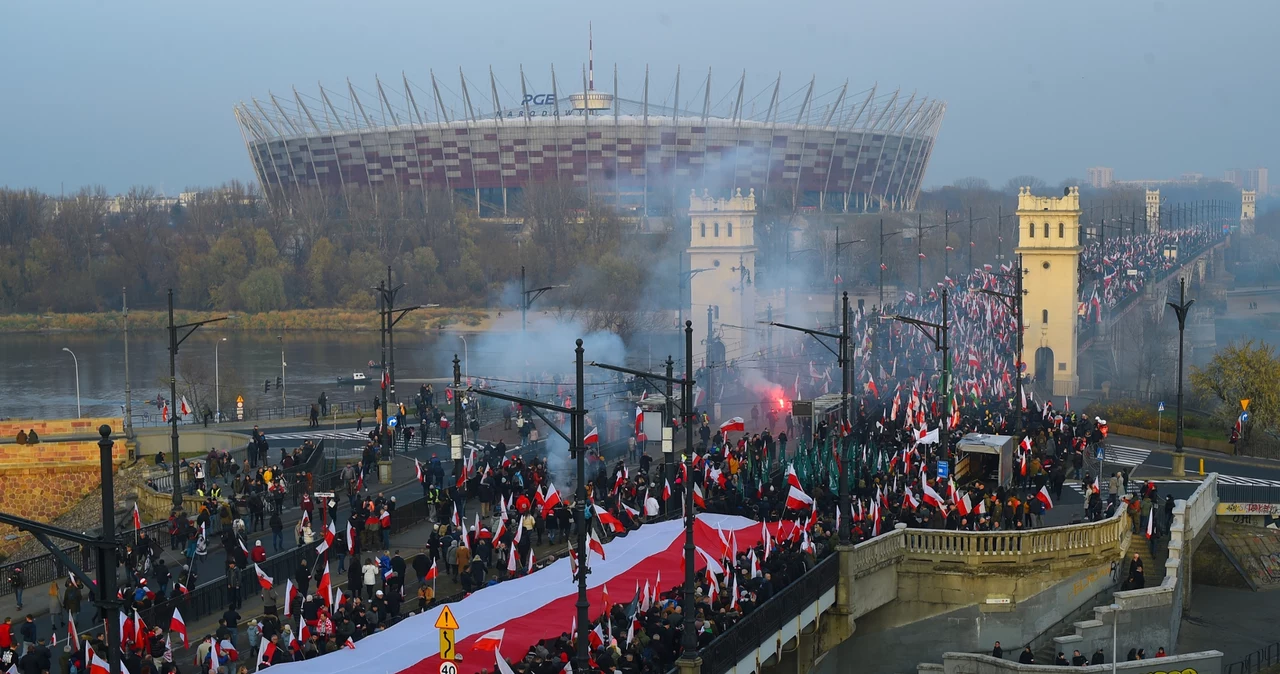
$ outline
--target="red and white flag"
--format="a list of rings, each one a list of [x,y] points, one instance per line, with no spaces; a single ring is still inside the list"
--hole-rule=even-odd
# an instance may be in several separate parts
[[[438,574],[437,561],[433,560],[432,566],[431,567],[425,576],[425,580],[435,580]]]
[[[802,490],[791,484],[787,497],[786,506],[789,509],[799,510],[813,506],[813,499]]]
[[[1042,503],[1046,511],[1053,508],[1053,504],[1048,491],[1047,486],[1043,486],[1035,495],[1035,498]]]
[[[259,583],[263,590],[271,590],[275,581],[262,570],[259,565],[255,563],[254,565],[255,573]]]
[[[672,490],[670,484],[668,480],[664,479],[664,484],[662,494],[663,500],[666,501],[670,499],[672,494]]]
[[[356,647],[352,638],[349,636],[343,644],[342,648],[349,648],[355,651]]]
[[[935,508],[941,509],[943,501],[937,492],[925,481],[923,484],[923,494],[922,498],[924,502]]]
[[[597,536],[594,530],[592,530],[588,542],[589,546],[589,550],[595,552],[600,556],[602,560],[606,559],[604,546]]]
[[[583,438],[583,445],[593,445],[599,443],[599,439],[598,428],[593,427],[591,431]]]
[[[1156,532],[1155,517],[1156,508],[1152,508],[1150,512],[1146,529],[1146,537],[1150,539],[1154,538]]]
[[[603,508],[598,505],[593,505],[594,511],[601,524],[611,527],[615,533],[621,533],[626,530],[624,525],[613,515]]]
[[[693,493],[692,495],[695,506],[705,509],[706,505],[702,491],[699,485],[695,483],[693,486]]]
[[[135,501],[132,514],[135,531],[142,529],[142,524],[139,510],[136,502]]]
[[[721,424],[720,431],[722,434],[726,434],[730,432],[745,432],[745,420],[741,417],[734,417]]]
[[[183,636],[183,648],[189,648],[187,628],[183,619],[177,607],[175,607],[170,622],[169,631],[178,633]]]

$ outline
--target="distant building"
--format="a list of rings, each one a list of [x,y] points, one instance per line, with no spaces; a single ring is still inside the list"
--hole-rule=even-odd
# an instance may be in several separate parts
[[[1232,169],[1225,172],[1224,180],[1243,190],[1252,191],[1265,196],[1269,191],[1269,182],[1268,169],[1264,167],[1249,169]]]
[[[1098,189],[1106,189],[1110,187],[1114,181],[1114,170],[1110,167],[1092,167],[1088,169],[1088,179],[1092,187]]]
[[[1242,202],[1240,226],[1241,233],[1247,235],[1251,235],[1255,233],[1256,199],[1256,192],[1249,190],[1242,190]]]

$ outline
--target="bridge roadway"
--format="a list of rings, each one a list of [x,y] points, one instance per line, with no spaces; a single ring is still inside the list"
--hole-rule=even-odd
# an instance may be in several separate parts
[[[699,661],[678,663],[679,674],[800,674],[848,671],[873,672],[915,672],[921,663],[942,662],[944,652],[986,652],[997,639],[1013,652],[1021,645],[1054,642],[1069,650],[1111,652],[1112,603],[1119,605],[1119,651],[1175,644],[1183,608],[1190,600],[1190,565],[1183,563],[1211,530],[1217,503],[1217,474],[1210,474],[1188,499],[1177,501],[1163,582],[1151,588],[1114,592],[1132,541],[1131,524],[1123,509],[1104,521],[1013,532],[964,532],[899,528],[886,535],[835,551],[805,575],[701,649]],[[919,671],[943,671],[927,664]]]

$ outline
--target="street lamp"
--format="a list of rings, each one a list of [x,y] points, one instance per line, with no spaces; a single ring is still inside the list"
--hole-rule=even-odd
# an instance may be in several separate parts
[[[78,369],[78,359],[74,353],[68,347],[63,347],[62,350],[72,355],[75,366],[76,393],[77,405],[77,418],[81,418],[81,411],[80,388]]]
[[[1180,298],[1178,303],[1167,302],[1167,306],[1173,309],[1177,317],[1179,330],[1178,357],[1177,400],[1175,450],[1172,459],[1171,474],[1175,477],[1185,477],[1185,456],[1183,442],[1183,383],[1184,361],[1184,336],[1186,319],[1190,308],[1195,300],[1186,300],[1185,295],[1185,276],[1180,281]]]
[[[842,265],[841,253],[851,245],[857,243],[862,243],[867,240],[863,238],[846,241],[840,241],[840,229],[838,224],[836,230],[835,255],[835,276],[833,280],[834,291],[833,296],[833,317],[838,317],[839,309],[840,294],[843,288],[843,277],[841,273]]]
[[[1112,666],[1111,670],[1113,674],[1117,671],[1118,639],[1118,622],[1120,607],[1118,603],[1112,603],[1109,607],[1112,614],[1113,630],[1113,638]]]
[[[1017,319],[1017,334],[1016,357],[1013,370],[1016,378],[1015,404],[1019,406],[1015,421],[1015,435],[1021,438],[1023,426],[1023,416],[1026,411],[1021,408],[1022,390],[1023,336],[1025,329],[1025,322],[1023,318],[1023,297],[1026,293],[1022,287],[1023,276],[1026,272],[1022,267],[1022,256],[1018,254],[1018,264],[1010,274],[992,273],[993,276],[1007,277],[1012,276],[1014,284],[1014,292],[1010,294],[984,288],[970,288],[969,291],[988,295],[999,298]]]
[[[171,287],[167,292],[168,309],[169,354],[171,399],[170,405],[175,405],[177,400],[176,385],[176,354],[180,345],[184,341],[201,326],[211,323],[227,320],[228,316],[198,321],[180,325],[174,323],[173,291]],[[177,420],[179,415],[175,413],[169,414],[171,449],[170,462],[173,468],[172,491],[172,502],[175,509],[181,508],[182,503],[179,441]],[[178,330],[187,330],[179,339]],[[282,352],[282,372],[283,370],[283,350]]]
[[[949,308],[949,290],[944,287],[941,294],[942,308],[942,322],[938,324],[902,315],[881,316],[881,320],[895,320],[916,326],[925,337],[935,344],[935,350],[943,351],[943,366],[941,387],[943,398],[943,414],[939,429],[939,436],[942,447],[942,459],[948,459],[950,455],[948,426],[951,414],[950,377]]]
[[[215,392],[216,422],[220,423],[221,419],[220,404],[220,376],[219,369],[218,348],[222,342],[226,342],[227,338],[223,337],[215,342]]]
[[[844,292],[842,299],[842,308],[843,320],[840,334],[821,331],[775,322],[767,323],[771,326],[804,333],[816,338],[818,343],[836,356],[838,365],[841,369],[842,384],[841,405],[841,417],[842,427],[849,422],[849,361],[848,357],[850,340],[849,323],[848,293]],[[850,499],[846,474],[845,446],[846,437],[840,438],[840,461],[838,461],[838,506],[841,518],[840,522],[839,539],[843,545],[849,542],[849,527],[851,523]],[[838,351],[832,350],[820,337],[837,340]]]
[[[527,325],[527,313],[533,302],[546,292],[552,289],[569,287],[567,284],[546,286],[532,289],[526,289],[526,273],[525,268],[522,264],[521,269],[521,326],[522,332],[525,332]]]
[[[885,242],[890,238],[901,233],[901,231],[896,231],[886,234],[884,231],[884,219],[880,217],[879,224],[879,306],[883,308],[884,304],[884,273],[887,268],[884,262],[884,254]]]
[[[685,290],[691,282],[692,277],[700,273],[713,270],[713,268],[695,268],[697,269],[682,270],[680,273],[679,283],[678,314],[678,324],[682,324],[684,320],[683,313],[683,307],[685,299]]]
[[[286,366],[284,346],[283,337],[284,339],[284,330],[282,327],[282,333],[276,336],[280,343],[281,355],[281,383],[280,388],[282,400],[282,418],[285,414],[284,409],[287,405],[285,370]]]

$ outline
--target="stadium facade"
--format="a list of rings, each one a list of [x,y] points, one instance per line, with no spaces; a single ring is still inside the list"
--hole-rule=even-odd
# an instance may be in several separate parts
[[[377,77],[370,92],[346,82],[345,92],[321,86],[316,95],[269,95],[237,104],[234,111],[258,180],[274,203],[287,205],[304,189],[350,200],[353,193],[392,190],[410,198],[441,189],[467,201],[486,217],[513,214],[523,188],[540,182],[569,180],[632,211],[660,215],[677,208],[691,187],[725,194],[736,188],[754,188],[766,203],[774,201],[796,208],[836,211],[907,210],[914,206],[945,110],[944,102],[898,91],[851,91],[847,82],[821,91],[813,78],[788,90],[780,75],[752,89],[745,73],[722,91],[715,91],[710,73],[691,82],[679,76],[658,85],[647,71],[630,98],[624,98],[615,66],[612,86],[599,88],[585,68],[579,93],[565,94],[553,67],[543,87],[521,70],[515,94],[490,73],[480,86],[460,71],[455,90],[433,74],[423,88],[402,77],[402,87],[388,86]]]

